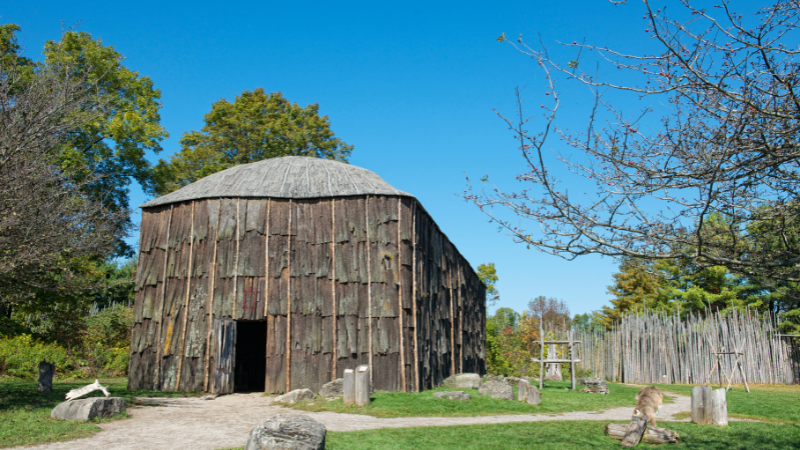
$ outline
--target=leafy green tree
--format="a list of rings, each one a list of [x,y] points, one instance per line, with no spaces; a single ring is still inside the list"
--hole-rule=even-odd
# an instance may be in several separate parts
[[[169,136],[160,123],[160,91],[154,88],[151,80],[122,65],[124,57],[112,47],[84,32],[66,31],[58,41],[46,41],[44,48],[44,62],[35,62],[21,55],[16,36],[21,27],[14,24],[0,25],[0,58],[7,63],[13,62],[20,74],[15,89],[22,89],[25,84],[33,82],[32,73],[43,70],[59,70],[64,77],[83,84],[84,89],[93,93],[87,104],[92,104],[96,114],[93,120],[83,121],[79,127],[66,130],[59,145],[59,155],[54,164],[71,176],[83,192],[102,202],[113,211],[127,213],[129,206],[128,187],[133,179],[139,182],[146,191],[152,188],[152,169],[145,155],[149,152],[157,153],[161,151],[160,141]],[[130,254],[131,250],[120,237],[117,241],[117,254]],[[132,225],[128,217],[127,226]]]
[[[499,293],[496,287],[498,280],[494,263],[480,264],[477,269],[477,275],[486,287],[486,300],[487,306],[491,306],[499,301]]]
[[[252,91],[245,91],[231,103],[223,98],[212,105],[212,111],[205,115],[203,130],[185,133],[180,142],[182,146],[181,151],[170,157],[170,161],[160,160],[155,169],[155,183],[150,193],[164,195],[209,175],[234,166],[280,156],[309,156],[346,162],[353,148],[334,135],[327,116],[319,116],[319,104],[311,104],[302,109],[297,103],[290,103],[280,92],[267,94],[261,87]]]
[[[72,132],[62,150],[60,158],[60,166],[71,173],[80,181],[92,176],[96,179],[85,188],[96,198],[100,198],[115,210],[127,210],[129,206],[128,188],[133,178],[146,190],[152,189],[152,169],[146,157],[147,152],[157,153],[161,151],[160,141],[169,136],[160,124],[161,92],[154,88],[152,80],[122,65],[124,57],[112,47],[104,45],[101,39],[94,39],[89,33],[67,31],[60,41],[47,41],[44,50],[45,58],[44,65],[49,66],[57,65],[71,68],[70,76],[76,78],[86,73],[85,81],[94,91],[102,112],[101,118],[86,124]],[[129,250],[120,242],[120,248]]]

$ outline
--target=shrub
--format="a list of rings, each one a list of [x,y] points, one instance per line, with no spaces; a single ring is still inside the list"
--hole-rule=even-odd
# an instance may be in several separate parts
[[[42,342],[27,334],[23,334],[12,338],[0,338],[0,378],[35,379],[38,375],[38,365],[44,359],[54,364],[61,378],[74,378],[86,375],[78,369],[78,361],[68,353],[66,349],[56,344]]]

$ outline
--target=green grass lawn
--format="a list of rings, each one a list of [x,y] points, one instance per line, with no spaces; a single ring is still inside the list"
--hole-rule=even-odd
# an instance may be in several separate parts
[[[383,429],[349,432],[328,432],[326,440],[326,450],[359,450],[376,449],[387,450],[421,448],[430,450],[499,449],[507,450],[526,449],[620,449],[620,442],[604,435],[605,422],[579,421],[539,422],[462,426],[406,428],[398,429]],[[800,427],[790,424],[736,422],[727,427],[700,426],[688,423],[661,423],[680,434],[681,442],[676,445],[655,445],[641,444],[636,448],[699,449],[711,450],[718,449],[797,449],[800,442]]]
[[[746,392],[743,385],[734,385],[731,390],[727,392],[727,404],[729,417],[793,423],[800,426],[800,386],[794,385],[758,385],[750,386],[751,393]],[[691,395],[692,385],[657,385],[659,389],[666,390],[685,395]],[[719,385],[714,385],[713,389],[718,389]]]
[[[44,393],[36,390],[37,383],[33,381],[0,381],[0,444],[0,448],[69,440],[89,436],[101,429],[90,422],[82,421],[71,422],[50,418],[50,412],[58,404],[64,401],[66,393],[72,389],[92,383],[95,379],[85,380],[54,381],[52,392]],[[117,378],[115,379],[101,379],[101,384],[107,385],[112,396],[125,398],[129,405],[135,403],[135,397],[170,397],[196,395],[198,393],[185,393],[150,391],[127,391],[127,379]],[[102,396],[102,392],[96,391],[82,398]],[[120,417],[127,417],[125,413]]]
[[[542,403],[538,405],[530,405],[526,403],[493,398],[478,394],[478,390],[439,388],[415,394],[377,391],[371,398],[371,402],[367,407],[344,406],[341,399],[330,401],[318,398],[311,404],[297,404],[294,408],[309,411],[329,411],[358,414],[363,414],[379,417],[440,416],[479,416],[483,415],[559,413],[574,411],[597,411],[626,406],[635,407],[635,394],[642,388],[609,383],[610,395],[598,395],[569,390],[570,382],[546,382],[542,391]],[[434,398],[432,393],[446,390],[463,390],[471,395],[471,399],[467,401]]]

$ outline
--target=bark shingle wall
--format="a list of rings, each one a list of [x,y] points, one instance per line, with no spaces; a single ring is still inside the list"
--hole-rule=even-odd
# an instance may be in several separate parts
[[[389,391],[426,389],[438,385],[445,377],[459,371],[485,372],[484,323],[484,288],[469,265],[412,197],[372,196],[312,199],[207,199],[148,208],[142,218],[129,384],[131,388],[177,390],[213,390],[218,344],[211,326],[215,319],[264,320],[267,324],[266,391],[276,393],[305,386],[316,391],[326,382],[342,375],[344,369],[371,363],[375,388]]]

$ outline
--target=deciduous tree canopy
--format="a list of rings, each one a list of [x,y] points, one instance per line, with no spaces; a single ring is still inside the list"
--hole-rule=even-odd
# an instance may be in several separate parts
[[[524,117],[506,120],[517,136],[526,167],[517,180],[528,184],[522,191],[508,193],[488,182],[486,192],[470,191],[466,196],[520,242],[568,259],[589,254],[656,259],[682,259],[700,267],[722,266],[735,273],[785,282],[800,282],[800,246],[794,232],[800,218],[798,199],[800,192],[800,79],[797,44],[800,4],[793,0],[782,0],[756,11],[734,11],[726,0],[702,9],[682,0],[678,9],[657,9],[644,0],[642,35],[657,48],[653,53],[634,55],[571,40],[563,45],[574,52],[572,58],[556,59],[544,47],[530,48],[520,39],[512,45],[535,60],[547,81],[543,119],[534,133],[525,129],[535,124]],[[559,129],[556,121],[562,111],[560,83],[593,89],[592,110],[587,126],[580,133]],[[583,178],[576,185],[556,178],[549,150],[553,135],[577,150],[574,155],[562,154],[558,162]],[[618,110],[611,103],[627,93],[643,99],[648,104],[635,114]],[[627,85],[597,77],[598,70],[624,71]]]
[[[190,131],[181,138],[182,149],[167,161],[161,159],[155,169],[155,183],[151,193],[163,195],[178,189],[206,176],[237,165],[282,156],[304,156],[324,158],[346,162],[353,148],[334,136],[327,116],[319,116],[319,104],[311,104],[302,109],[297,103],[290,103],[280,92],[267,94],[261,87],[253,91],[245,91],[231,103],[224,99],[214,103],[211,111],[204,118],[205,124],[201,131]]]

